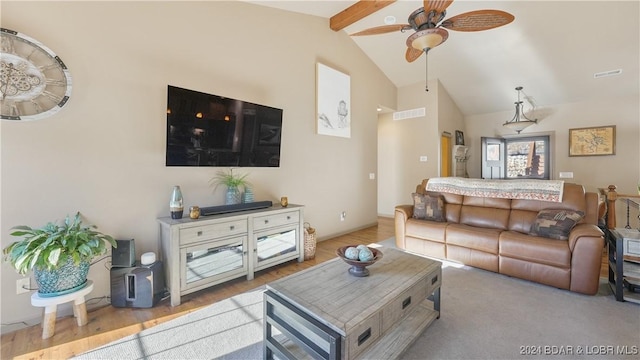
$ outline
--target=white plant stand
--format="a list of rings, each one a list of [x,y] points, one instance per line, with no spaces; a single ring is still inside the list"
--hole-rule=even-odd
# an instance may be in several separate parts
[[[37,292],[31,295],[31,305],[38,307],[45,307],[42,324],[43,331],[42,338],[45,339],[52,337],[55,332],[55,326],[57,309],[57,305],[73,301],[73,309],[74,317],[76,317],[78,326],[82,326],[86,325],[88,321],[85,300],[85,295],[89,294],[93,289],[93,281],[88,280],[85,287],[77,291],[59,296],[47,297],[43,297]]]

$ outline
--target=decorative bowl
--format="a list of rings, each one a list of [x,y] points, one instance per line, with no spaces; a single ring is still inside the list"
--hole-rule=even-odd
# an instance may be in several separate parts
[[[350,247],[357,247],[357,245],[349,245],[341,247],[336,250],[336,254],[345,262],[351,266],[348,271],[352,275],[358,277],[365,277],[369,275],[369,271],[366,267],[373,264],[379,260],[383,257],[383,253],[381,251],[371,247],[367,247],[374,255],[373,259],[369,261],[361,261],[347,258],[345,255],[345,251]]]

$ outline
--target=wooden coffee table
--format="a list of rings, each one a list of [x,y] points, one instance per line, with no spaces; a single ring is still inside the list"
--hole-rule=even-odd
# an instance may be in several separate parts
[[[319,358],[332,359],[379,358],[389,359],[399,357],[413,342],[440,315],[441,263],[392,248],[381,247],[384,257],[369,267],[370,275],[366,277],[354,277],[347,272],[350,266],[339,258],[334,259],[267,284],[264,299],[264,358],[269,359],[276,357],[282,359]]]

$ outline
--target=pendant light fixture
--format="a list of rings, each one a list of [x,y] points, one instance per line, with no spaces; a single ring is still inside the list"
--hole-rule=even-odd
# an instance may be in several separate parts
[[[514,117],[510,120],[504,123],[503,126],[507,127],[519,134],[523,130],[529,126],[537,123],[537,119],[530,120],[524,113],[523,106],[523,102],[520,98],[520,94],[523,88],[521,85],[515,88],[518,94],[518,101],[514,103],[515,105],[515,113]]]

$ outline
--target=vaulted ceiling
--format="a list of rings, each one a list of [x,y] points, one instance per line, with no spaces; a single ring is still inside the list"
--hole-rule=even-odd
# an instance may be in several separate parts
[[[411,64],[405,60],[406,40],[412,31],[353,37],[353,41],[368,55],[396,86],[401,87],[425,81],[428,63],[428,79],[439,79],[465,116],[511,110],[517,95],[514,87],[523,86],[525,95],[539,108],[560,104],[630,96],[640,97],[640,1],[545,1],[487,1],[455,0],[447,9],[447,18],[466,12],[483,9],[503,10],[514,15],[516,19],[508,25],[480,32],[464,32],[450,31],[448,40],[430,51],[427,58],[423,55]],[[423,2],[416,0],[400,0],[385,6],[385,1],[364,0],[377,5],[378,9],[340,30],[350,34],[372,27],[385,25],[385,17],[394,16],[398,24],[406,24],[409,14],[423,6]],[[358,1],[281,1],[260,0],[248,2],[335,20]],[[619,75],[595,78],[593,74],[622,69]]]

